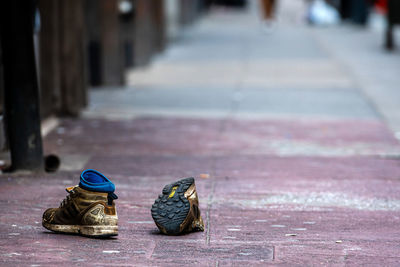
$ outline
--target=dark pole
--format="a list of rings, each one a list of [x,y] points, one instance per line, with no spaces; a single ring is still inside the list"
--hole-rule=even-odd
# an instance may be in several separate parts
[[[395,24],[400,24],[400,2],[397,0],[388,0],[387,4],[388,9],[387,20],[386,41],[385,45],[387,50],[393,50],[395,46],[394,34],[393,30]]]
[[[1,1],[0,8],[1,16],[1,44],[4,70],[5,106],[5,117],[11,156],[11,170],[31,170],[35,171],[39,170],[43,170],[43,159],[42,142],[40,129],[39,98],[38,86],[35,61],[33,37],[33,23],[35,7],[34,1],[20,0],[13,0],[11,1]]]

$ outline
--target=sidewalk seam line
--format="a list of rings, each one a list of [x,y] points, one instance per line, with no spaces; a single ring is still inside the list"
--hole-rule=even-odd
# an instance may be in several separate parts
[[[206,232],[207,230],[206,239],[206,244],[209,245],[210,243],[210,213],[212,205],[212,201],[215,187],[215,181],[213,178],[211,185],[211,190],[210,194],[208,198],[207,207],[206,217],[207,221],[207,227]]]

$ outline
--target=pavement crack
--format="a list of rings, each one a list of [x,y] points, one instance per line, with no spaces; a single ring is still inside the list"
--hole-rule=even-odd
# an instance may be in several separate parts
[[[273,251],[272,256],[272,261],[275,261],[275,249],[276,251],[275,246],[272,246],[272,253]]]
[[[149,253],[147,258],[149,259],[153,257],[154,252],[157,245],[157,243],[156,242],[152,242],[153,246],[151,249],[150,253]]]
[[[210,220],[210,212],[212,207],[212,203],[214,195],[215,187],[215,179],[212,179],[211,186],[211,191],[208,198],[207,205],[206,218],[207,222],[206,233],[206,244],[209,245],[210,243],[210,229],[211,225]]]

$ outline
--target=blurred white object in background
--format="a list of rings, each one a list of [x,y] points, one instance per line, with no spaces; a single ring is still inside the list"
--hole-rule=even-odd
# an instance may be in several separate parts
[[[333,7],[322,0],[314,0],[310,5],[308,13],[308,19],[311,24],[326,26],[329,25],[335,25],[339,23],[340,21],[340,17],[338,11]]]
[[[128,13],[132,12],[133,8],[132,2],[125,0],[120,0],[119,3],[118,7],[120,12],[120,13],[124,14],[128,14]]]

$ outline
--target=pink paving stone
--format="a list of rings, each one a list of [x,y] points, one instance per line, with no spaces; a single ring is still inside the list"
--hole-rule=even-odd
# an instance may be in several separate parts
[[[0,221],[0,264],[6,265],[112,265],[165,266],[182,265],[217,266],[316,265],[398,265],[400,261],[400,235],[398,229],[400,221],[400,165],[397,159],[380,158],[377,154],[381,152],[390,154],[398,148],[397,142],[382,123],[373,120],[353,121],[238,121],[145,118],[128,121],[63,120],[64,134],[52,132],[45,141],[46,151],[60,155],[79,154],[90,155],[84,167],[99,169],[116,183],[118,196],[119,237],[110,239],[90,239],[78,236],[54,234],[41,227],[41,215],[47,207],[56,207],[66,194],[64,188],[77,183],[80,170],[37,175],[2,175],[0,182],[0,204],[3,212]],[[151,219],[150,207],[164,185],[177,179],[195,175],[202,214],[207,227],[206,231],[182,236],[165,236],[160,234]],[[330,149],[342,146],[355,147],[361,143],[373,156],[311,156],[307,155],[277,156],[277,151],[257,148],[255,140],[272,141],[283,138],[320,145],[328,145]],[[201,173],[211,174],[209,179],[199,179]],[[362,134],[357,128],[367,129]],[[226,122],[225,130],[219,126]]]
[[[248,198],[253,197],[259,193],[270,193],[290,192],[294,194],[329,193],[347,194],[362,197],[392,199],[398,199],[398,191],[400,187],[400,165],[398,160],[392,160],[368,157],[334,158],[299,157],[281,158],[265,156],[233,156],[231,157],[221,157],[217,159],[217,165],[216,175],[223,178],[217,180],[217,184],[224,186],[216,186],[217,195],[223,192],[231,194],[239,193]]]
[[[237,131],[237,129],[246,129],[241,134],[253,137],[268,138],[284,138],[298,140],[310,140],[324,144],[329,144],[333,143],[340,144],[348,144],[361,142],[377,144],[390,144],[398,146],[398,142],[388,130],[385,124],[378,120],[374,119],[359,119],[355,120],[351,119],[326,121],[316,119],[312,120],[308,119],[293,120],[289,119],[283,120],[283,119],[278,120],[228,120],[225,125],[226,132]]]
[[[104,121],[100,120],[90,121],[81,120],[77,121],[65,120],[62,126],[70,131],[54,132],[48,137],[49,142],[45,144],[46,151],[51,152],[76,153],[75,147],[79,145],[81,151],[90,155],[96,154],[117,155],[219,155],[242,154],[295,154],[308,153],[320,155],[395,154],[400,154],[400,147],[397,141],[390,133],[384,124],[376,120],[352,120],[328,121],[313,120],[309,121],[283,120],[250,121],[210,119],[165,119],[150,118],[122,121]]]

